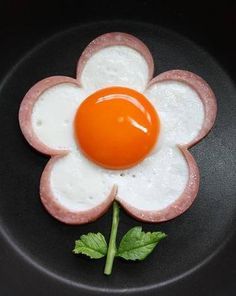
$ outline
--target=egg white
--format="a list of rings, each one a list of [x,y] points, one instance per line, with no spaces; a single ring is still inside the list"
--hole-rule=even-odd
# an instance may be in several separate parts
[[[105,87],[117,85],[132,88],[139,91],[143,91],[148,81],[148,66],[145,60],[142,55],[133,49],[125,46],[114,46],[110,47],[107,47],[95,53],[87,62],[83,70],[81,77],[81,81],[83,88],[92,92]]]
[[[111,85],[125,86],[139,90],[144,90],[147,82],[148,72],[148,67],[144,58],[136,51],[124,46],[115,46],[106,48],[93,55],[87,63],[81,76],[82,88],[69,83],[65,83],[52,87],[44,92],[38,99],[34,107],[32,117],[33,130],[40,140],[46,145],[55,149],[67,149],[71,152],[57,161],[53,166],[50,177],[51,188],[54,196],[58,203],[72,211],[88,210],[100,204],[110,192],[114,184],[118,185],[118,196],[135,207],[144,210],[162,210],[175,201],[183,192],[188,181],[189,174],[188,166],[184,157],[176,145],[186,144],[195,138],[202,126],[204,118],[204,109],[200,98],[196,91],[184,83],[173,81],[160,82],[143,92],[156,108],[161,120],[161,133],[160,138],[154,150],[141,163],[127,170],[108,170],[98,166],[90,161],[79,151],[74,138],[73,122],[76,111],[80,103],[94,90]]]
[[[188,179],[188,166],[181,152],[175,147],[164,147],[156,153],[147,157],[143,162],[127,170],[107,170],[92,163],[81,154],[79,152],[71,153],[57,161],[52,170],[50,178],[52,191],[58,202],[65,207],[72,211],[87,210],[99,205],[110,192],[114,184],[118,185],[118,195],[123,199],[141,210],[159,210],[164,208],[176,200],[184,190]]]
[[[50,148],[62,150],[68,149],[70,150],[76,148],[74,137],[73,126],[74,117],[77,109],[80,104],[86,97],[85,91],[77,86],[71,83],[63,83],[52,87],[48,89],[42,93],[37,101],[34,106],[32,116],[32,124],[34,132],[41,141]]]

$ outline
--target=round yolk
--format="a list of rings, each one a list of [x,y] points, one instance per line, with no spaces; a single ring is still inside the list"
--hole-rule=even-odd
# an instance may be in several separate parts
[[[110,87],[97,91],[84,100],[77,111],[74,122],[75,135],[78,144],[83,153],[91,160],[100,165],[106,168],[113,169],[124,169],[132,166],[140,162],[151,151],[157,140],[160,129],[160,121],[155,109],[143,94],[131,89],[123,87]]]

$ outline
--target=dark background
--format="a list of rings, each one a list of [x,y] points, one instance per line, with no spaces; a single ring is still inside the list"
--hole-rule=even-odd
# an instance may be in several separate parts
[[[1,55],[7,54],[8,58],[1,61],[0,75],[2,75],[9,67],[15,63],[22,54],[36,44],[41,40],[55,32],[87,21],[123,19],[142,21],[153,23],[172,29],[188,37],[203,47],[221,63],[232,77],[236,77],[235,57],[236,47],[236,1],[181,1],[135,0],[95,1],[89,0],[57,1],[9,0],[8,1],[0,0],[0,33]]]
[[[48,1],[13,0],[0,2],[0,80],[4,77],[7,72],[19,59],[27,51],[35,45],[54,33],[64,29],[87,21],[124,19],[151,22],[169,28],[184,35],[204,48],[218,61],[235,82],[236,78],[236,1],[208,2],[203,3],[196,1],[185,3],[178,1],[154,1],[150,0],[142,1],[129,0],[125,1]],[[184,279],[178,284],[191,291],[190,282],[195,295],[217,295],[226,295],[225,290],[232,292],[236,290],[235,280],[236,276],[236,240],[235,236],[218,256],[216,260],[211,261],[205,268],[201,277],[192,279]],[[7,243],[3,242],[0,245],[0,252],[8,259],[8,263],[12,268],[12,274],[5,274],[0,260],[0,296],[15,296],[22,285],[28,285],[29,291],[33,284],[28,275],[32,272],[28,265],[24,265],[22,260],[8,250]],[[46,291],[44,295],[52,295],[54,283],[49,282],[44,274],[38,275],[35,270],[31,274],[33,278],[38,278],[38,285]],[[11,287],[3,284],[4,280],[11,279]],[[209,272],[214,269],[214,276]]]

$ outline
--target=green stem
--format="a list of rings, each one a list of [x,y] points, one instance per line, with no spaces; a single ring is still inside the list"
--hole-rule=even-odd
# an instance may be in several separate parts
[[[112,224],[109,242],[107,255],[105,267],[104,272],[104,274],[109,275],[111,274],[113,265],[113,262],[116,255],[116,239],[119,222],[119,207],[116,201],[113,204],[113,211]]]

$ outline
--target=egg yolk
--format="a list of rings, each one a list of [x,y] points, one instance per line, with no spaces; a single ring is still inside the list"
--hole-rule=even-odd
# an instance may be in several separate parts
[[[77,111],[74,122],[74,126],[75,136],[80,149],[88,158],[97,164],[110,169],[124,169],[132,166],[144,159],[154,146],[158,137],[160,129],[160,121],[156,111],[152,105],[144,95],[134,90],[123,87],[109,87],[98,91],[89,96],[82,102]]]

